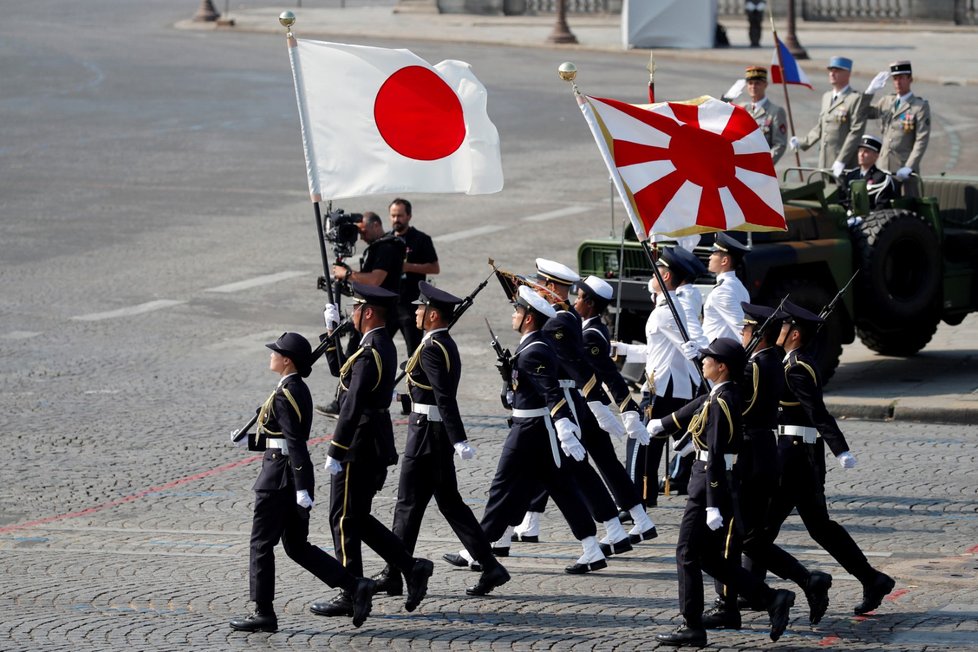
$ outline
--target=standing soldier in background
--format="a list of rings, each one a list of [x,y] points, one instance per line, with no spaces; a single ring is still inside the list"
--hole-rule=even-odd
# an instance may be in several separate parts
[[[745,0],[745,11],[748,22],[748,33],[751,47],[756,48],[760,47],[762,31],[762,26],[766,4],[765,0]]]
[[[785,152],[787,144],[787,123],[785,110],[766,97],[766,89],[768,85],[766,68],[759,66],[746,67],[745,75],[746,87],[750,100],[737,104],[746,109],[755,120],[762,131],[770,148],[773,161],[776,165]]]
[[[750,301],[749,293],[734,271],[749,251],[747,247],[726,233],[718,233],[709,259],[708,270],[716,275],[716,285],[706,298],[703,310],[703,331],[708,341],[723,337],[739,340],[744,315],[741,303]]]
[[[440,273],[440,267],[435,249],[431,237],[410,225],[412,214],[411,202],[402,198],[395,198],[389,206],[392,234],[400,238],[406,245],[400,280],[399,296],[395,315],[388,319],[387,329],[392,336],[399,330],[405,339],[407,355],[411,355],[420,343],[422,333],[416,325],[415,309],[413,303],[419,297],[419,283],[426,280],[426,275],[435,275]]]
[[[793,135],[788,142],[793,152],[800,148],[803,152],[818,142],[820,145],[818,166],[823,169],[830,169],[835,177],[839,177],[845,169],[852,168],[857,164],[856,155],[859,142],[865,127],[865,96],[850,87],[849,82],[853,63],[851,59],[838,56],[831,58],[828,65],[828,77],[832,90],[826,92],[823,96],[818,122],[802,140]]]
[[[920,173],[920,163],[929,143],[930,131],[930,110],[928,101],[914,95],[911,89],[913,79],[911,61],[903,60],[889,64],[889,75],[893,78],[894,92],[873,102],[868,108],[867,119],[880,119],[882,138],[882,149],[879,156],[882,168],[892,173],[903,185],[904,196],[915,197],[920,195],[919,183],[911,175]],[[882,88],[881,78],[885,80],[885,70],[876,77],[867,89],[868,96]]]

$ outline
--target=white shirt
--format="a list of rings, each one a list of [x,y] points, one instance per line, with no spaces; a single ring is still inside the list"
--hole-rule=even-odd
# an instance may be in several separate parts
[[[709,343],[720,337],[728,337],[740,342],[744,315],[740,302],[750,302],[750,297],[747,290],[733,271],[717,274],[717,284],[706,298],[704,309],[703,331]]]
[[[687,332],[691,341],[700,349],[708,347],[709,342],[704,333],[701,318],[703,307],[703,301],[702,296],[698,289],[691,285],[681,285],[676,290],[676,294],[685,314],[687,326]],[[687,359],[687,372],[690,376],[694,385],[699,385],[701,376],[695,364]]]
[[[688,372],[687,361],[679,348],[683,341],[680,331],[664,297],[659,297],[647,320],[645,344],[617,344],[617,353],[626,355],[626,362],[645,362],[646,383],[649,377],[653,378],[655,389],[661,395],[672,381],[672,397],[680,399],[690,399],[693,395],[693,385]],[[687,328],[687,322],[683,308],[676,307],[683,325]],[[674,292],[670,294],[674,303],[679,302]]]

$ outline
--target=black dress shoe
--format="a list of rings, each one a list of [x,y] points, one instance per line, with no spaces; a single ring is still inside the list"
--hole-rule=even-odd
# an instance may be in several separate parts
[[[618,517],[621,522],[624,523],[628,522],[633,524],[633,519],[629,511],[624,509],[620,511]]]
[[[278,628],[277,618],[274,613],[268,614],[257,611],[243,618],[236,618],[230,621],[230,626],[233,630],[251,632],[276,632]]]
[[[510,574],[501,564],[497,564],[496,566],[483,572],[478,582],[473,586],[466,589],[466,594],[472,596],[483,596],[488,594],[495,588],[503,585],[511,579]]]
[[[794,603],[795,595],[793,592],[786,590],[776,590],[774,597],[768,607],[768,611],[770,618],[771,627],[770,632],[770,637],[772,641],[776,642],[784,632],[787,626],[789,618],[789,612]]]
[[[496,557],[508,557],[510,553],[510,549],[508,546],[504,547],[500,546],[501,547],[492,546],[492,554]]]
[[[326,405],[315,405],[315,412],[328,416],[335,417],[339,414],[339,407],[338,400],[335,399]]]
[[[632,544],[637,544],[643,541],[654,539],[658,536],[655,525],[653,527],[639,534],[629,534],[629,542]]]
[[[631,551],[633,548],[629,538],[626,538],[614,543],[600,543],[599,547],[602,553],[607,557],[617,554],[622,554]]]
[[[701,628],[695,629],[682,625],[673,632],[655,635],[656,640],[664,645],[679,647],[705,647],[707,643],[707,637],[706,630]]]
[[[805,593],[810,609],[810,625],[817,625],[825,614],[829,604],[829,597],[828,592],[832,584],[832,578],[829,574],[818,571],[813,571],[810,575],[809,579],[805,588]]]
[[[511,536],[511,541],[515,542],[530,543],[539,543],[539,535],[522,535],[518,533],[514,532]],[[507,550],[507,555],[508,553],[508,547]],[[499,555],[502,556],[507,556],[505,555]]]
[[[607,563],[605,559],[601,559],[596,561],[587,563],[575,563],[569,566],[565,567],[565,572],[569,574],[584,574],[592,571],[596,571],[607,567]]]
[[[359,628],[370,614],[372,609],[372,597],[376,590],[376,582],[371,579],[359,578],[352,596],[352,623],[355,628]]]
[[[724,603],[720,602],[705,612],[702,619],[702,624],[705,629],[716,629],[739,630],[742,628],[741,614],[736,608],[731,608]]]
[[[389,596],[400,596],[403,592],[403,587],[402,576],[396,569],[392,569],[388,566],[384,570],[370,578],[375,581],[374,594],[384,592]]]
[[[467,568],[478,573],[482,571],[481,563],[474,561],[470,563],[465,557],[457,553],[445,553],[442,557],[444,561],[449,563],[454,566],[461,568]]]
[[[315,602],[310,605],[310,611],[316,615],[327,616],[341,616],[350,617],[354,615],[354,608],[352,596],[345,591],[343,591],[331,600],[327,601]]]
[[[407,575],[407,597],[405,603],[405,609],[409,612],[414,611],[426,595],[428,586],[428,581],[433,573],[433,564],[430,560],[424,559],[416,559],[411,570]]]
[[[863,585],[863,599],[861,603],[854,608],[854,614],[859,615],[866,614],[878,608],[884,597],[890,593],[895,587],[895,582],[890,576],[878,571],[876,576],[871,583]]]

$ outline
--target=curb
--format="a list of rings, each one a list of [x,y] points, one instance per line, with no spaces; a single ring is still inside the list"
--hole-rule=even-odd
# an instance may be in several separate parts
[[[831,414],[840,420],[892,421],[962,425],[973,425],[978,422],[978,406],[974,407],[963,405],[921,405],[918,400],[905,398],[883,399],[854,399],[842,397],[825,398],[825,403]]]

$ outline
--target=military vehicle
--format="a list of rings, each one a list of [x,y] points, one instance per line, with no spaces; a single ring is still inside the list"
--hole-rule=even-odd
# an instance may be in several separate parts
[[[896,198],[884,208],[870,209],[870,199],[864,181],[852,182],[851,201],[845,207],[838,202],[839,191],[824,170],[790,169],[784,176],[802,180],[781,183],[788,231],[734,235],[752,247],[738,273],[755,302],[775,306],[786,294],[797,304],[818,313],[859,270],[856,279],[822,329],[815,354],[826,382],[838,365],[843,345],[854,341],[856,336],[869,348],[883,355],[911,356],[927,345],[941,320],[950,325],[959,325],[968,313],[978,310],[978,178],[923,178],[924,198]],[[644,340],[644,324],[651,307],[646,283],[653,273],[646,255],[632,233],[623,242],[611,238],[584,241],[578,248],[578,264],[581,275],[598,275],[621,289],[618,338],[623,341]],[[706,262],[714,237],[704,234],[694,252]],[[713,278],[703,277],[695,282],[704,291],[713,285]]]

